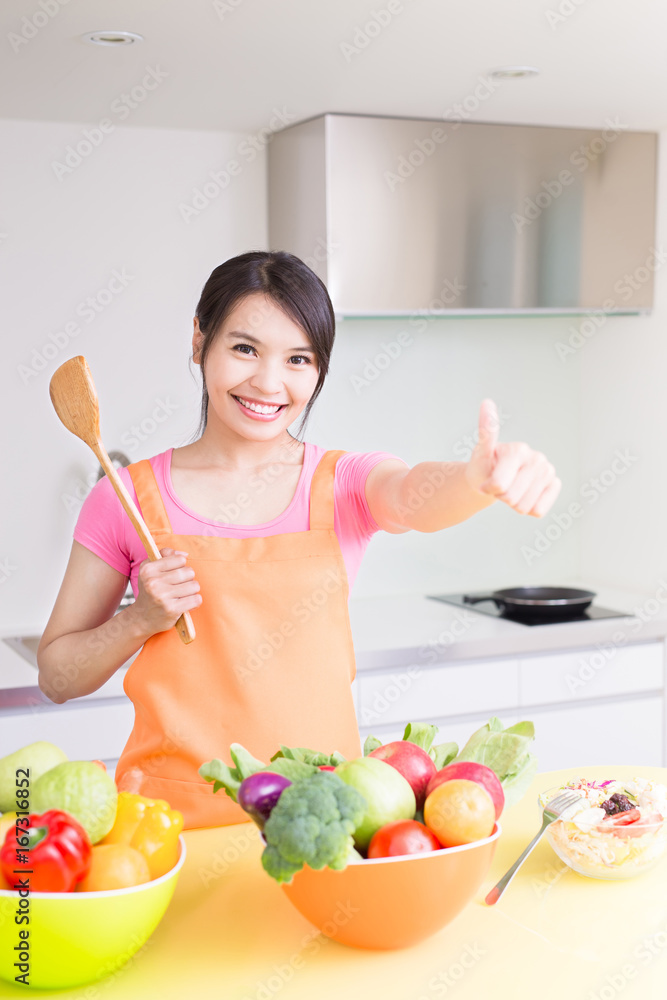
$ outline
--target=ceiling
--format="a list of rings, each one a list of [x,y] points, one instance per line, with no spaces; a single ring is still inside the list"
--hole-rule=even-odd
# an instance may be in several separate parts
[[[632,129],[657,130],[667,126],[667,4],[658,0],[532,0],[168,0],[5,0],[0,10],[5,55],[0,68],[0,118],[91,123],[107,118],[127,126],[255,132],[330,111],[440,118],[457,116],[455,105],[468,100],[463,109],[470,120],[597,127],[610,118]],[[540,68],[539,77],[504,81],[490,93],[479,82],[492,68],[510,64],[529,64]],[[100,29],[142,33],[146,41],[129,46],[102,47],[83,44],[80,34]],[[141,86],[149,70],[150,90]]]

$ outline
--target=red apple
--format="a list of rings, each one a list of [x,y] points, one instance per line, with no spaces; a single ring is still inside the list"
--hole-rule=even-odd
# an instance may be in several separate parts
[[[426,795],[430,795],[433,790],[444,782],[461,779],[475,781],[483,787],[489,794],[493,801],[496,819],[500,818],[504,805],[504,794],[501,783],[493,770],[485,765],[474,762],[461,761],[450,764],[438,771],[431,779],[428,784]]]
[[[371,752],[368,756],[383,760],[401,773],[411,786],[416,799],[417,809],[422,808],[426,795],[426,789],[429,782],[437,773],[434,762],[425,750],[415,744],[405,740],[398,740],[381,746]]]
[[[335,766],[329,765],[321,765],[317,768],[324,771],[335,771]]]

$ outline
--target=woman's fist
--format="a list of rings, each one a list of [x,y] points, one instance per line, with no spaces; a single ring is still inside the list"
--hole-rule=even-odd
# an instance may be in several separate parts
[[[535,451],[523,442],[498,443],[499,418],[495,404],[490,400],[485,400],[481,403],[479,425],[479,440],[466,467],[466,477],[469,484],[479,492],[490,495],[507,504],[519,513],[541,518],[551,507],[561,489],[561,481],[556,477],[554,467],[541,452]]]
[[[194,570],[186,565],[187,553],[163,547],[160,551],[162,558],[158,560],[146,560],[140,564],[138,580],[138,593],[133,608],[142,626],[150,635],[170,629],[184,612],[192,610],[201,604],[200,586],[194,578]]]

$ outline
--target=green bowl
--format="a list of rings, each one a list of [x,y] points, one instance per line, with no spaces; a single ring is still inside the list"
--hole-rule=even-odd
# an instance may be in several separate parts
[[[0,978],[21,986],[14,978],[24,971],[13,964],[19,960],[18,945],[26,942],[19,937],[20,930],[29,930],[27,985],[33,988],[62,989],[96,981],[114,973],[138,951],[157,927],[171,900],[186,854],[185,839],[180,835],[180,858],[171,870],[155,880],[123,889],[87,892],[31,892],[28,898],[30,923],[16,923],[19,898],[16,890],[0,890]]]

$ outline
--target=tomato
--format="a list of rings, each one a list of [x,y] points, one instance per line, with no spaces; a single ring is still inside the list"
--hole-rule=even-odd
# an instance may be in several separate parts
[[[465,779],[452,779],[439,785],[427,796],[424,807],[424,817],[426,825],[433,831],[444,848],[466,844],[490,836],[495,824],[495,810],[494,803],[489,793],[478,782]]]
[[[616,826],[626,826],[640,819],[641,814],[638,808],[632,808],[634,809],[624,811],[614,814],[608,818],[607,822],[613,823]]]
[[[368,848],[367,858],[374,858],[412,854],[428,851],[439,850],[441,846],[433,832],[424,825],[415,820],[408,819],[390,822],[379,828],[372,837]]]
[[[650,832],[654,832],[661,827],[663,820],[659,813],[653,813],[642,818],[640,811],[636,808],[610,816],[598,826],[599,830],[612,833],[616,836],[621,838],[638,837]]]

